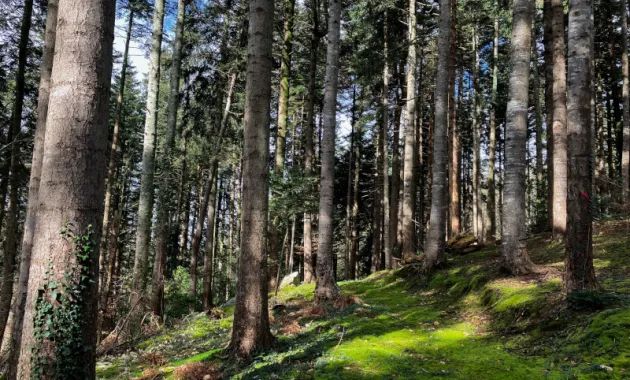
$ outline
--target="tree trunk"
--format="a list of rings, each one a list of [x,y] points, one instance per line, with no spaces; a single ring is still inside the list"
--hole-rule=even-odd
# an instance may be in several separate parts
[[[382,108],[382,124],[380,132],[381,138],[382,164],[382,181],[383,215],[383,247],[384,263],[380,266],[386,269],[393,269],[393,258],[392,254],[393,246],[391,236],[391,230],[390,226],[391,220],[389,187],[389,164],[388,160],[389,144],[388,138],[389,122],[389,71],[388,30],[388,14],[385,10],[384,17],[384,24],[383,28],[384,38],[383,55],[384,53],[383,83],[383,87],[381,104]]]
[[[213,306],[212,283],[214,270],[213,263],[213,254],[215,247],[215,231],[217,208],[220,207],[220,201],[217,206],[217,193],[221,188],[222,179],[219,183],[219,187],[218,190],[216,184],[213,184],[208,203],[207,219],[208,221],[206,233],[206,244],[204,252],[203,273],[203,282],[202,307],[204,311],[211,309]]]
[[[545,73],[545,107],[546,117],[545,121],[547,138],[547,227],[551,232],[553,229],[553,157],[553,77],[553,70],[554,66],[553,57],[553,9],[551,0],[544,0],[543,19],[544,27],[544,51]]]
[[[141,310],[138,304],[142,298],[146,287],[151,234],[152,214],[154,199],[154,181],[157,123],[157,113],[160,72],[161,46],[163,37],[164,9],[165,0],[155,0],[152,28],[152,38],[150,52],[150,65],[148,77],[146,111],[140,187],[140,195],[138,203],[138,218],[136,236],[136,243],[131,295],[131,307]]]
[[[268,348],[272,345],[274,340],[269,328],[267,274],[265,248],[265,234],[268,206],[268,187],[269,137],[272,59],[273,26],[274,4],[273,0],[251,0],[249,10],[249,28],[247,74],[245,95],[242,209],[241,244],[232,339],[229,348],[234,356],[247,358],[256,350]]]
[[[496,140],[496,121],[497,99],[498,80],[499,38],[499,17],[495,14],[493,25],[493,54],[491,104],[489,129],[488,156],[488,196],[487,200],[489,221],[490,223],[487,230],[487,240],[491,242],[495,241],[497,237],[496,208],[495,170]],[[497,1],[495,12],[499,13],[499,6]]]
[[[415,197],[414,158],[415,158],[414,149],[416,141],[414,124],[416,103],[415,95],[416,81],[416,64],[417,60],[416,47],[416,28],[417,24],[416,15],[416,0],[410,0],[409,3],[408,37],[409,47],[407,63],[408,68],[407,77],[406,125],[405,135],[404,158],[402,220],[402,241],[403,259],[406,261],[411,261],[416,257],[415,236],[414,209]]]
[[[28,288],[18,368],[18,378],[27,379],[38,370],[43,370],[44,378],[95,378],[95,348],[98,288],[98,244],[102,220],[107,142],[107,123],[109,103],[115,12],[114,1],[105,0],[60,0],[59,5],[59,22],[52,75],[42,173],[37,209],[38,220],[34,232],[31,267]],[[76,334],[53,337],[58,330],[53,326],[51,340],[35,333],[35,325],[43,322],[37,310],[50,304],[62,331],[75,330]],[[82,258],[73,243],[59,233],[65,228],[76,236],[93,235],[88,238],[89,248],[82,248],[86,258]],[[51,302],[49,297],[56,299],[64,306],[72,307],[78,315],[73,323],[63,319],[63,309]],[[60,285],[61,298],[57,298],[51,288],[53,281]],[[73,296],[74,303],[62,296],[73,289],[82,289]],[[65,362],[63,373],[56,372],[55,363]],[[37,349],[36,361],[33,357],[33,346]]]
[[[305,155],[304,159],[305,175],[310,177],[313,173],[314,148],[315,114],[316,88],[316,80],[318,56],[319,44],[322,34],[319,30],[319,8],[317,0],[313,0],[311,4],[313,13],[313,24],[311,40],[309,64],[309,79],[307,91],[307,98],[306,107],[307,119],[305,125]],[[304,243],[304,282],[309,283],[313,282],[315,278],[315,262],[312,251],[312,224],[313,216],[310,212],[304,213],[304,225],[303,229]]]
[[[427,239],[426,257],[423,266],[424,271],[430,271],[444,264],[446,260],[444,251],[445,247],[446,229],[448,202],[448,88],[449,74],[448,70],[438,70],[436,81],[435,98],[435,126],[433,134],[433,162],[432,169],[433,173],[431,202],[430,223]],[[440,9],[438,47],[438,58],[437,67],[447,67],[450,60],[451,48],[450,44],[451,20],[451,9],[450,0],[442,0]]]
[[[323,302],[337,298],[341,292],[335,281],[335,275],[333,269],[333,214],[334,192],[335,140],[337,97],[339,66],[341,14],[341,0],[330,0],[328,23],[328,40],[325,83],[325,93],[323,113],[323,130],[320,201],[318,238],[319,238],[316,272],[315,302]]]
[[[543,166],[543,140],[542,136],[543,132],[543,117],[542,110],[541,93],[539,57],[536,34],[533,35],[532,41],[533,77],[533,93],[535,128],[535,147],[536,151],[535,164],[535,196],[537,201],[534,201],[535,209],[535,222],[537,226],[544,226],[543,211],[544,207],[536,203],[542,201],[545,197],[544,189]],[[534,17],[533,23],[534,29],[536,25],[536,21]]]
[[[511,61],[511,71],[509,79],[509,100],[507,111],[505,149],[506,160],[502,226],[503,226],[502,241],[503,248],[502,255],[504,269],[515,275],[529,273],[535,270],[535,266],[530,260],[527,253],[524,239],[526,238],[526,177],[526,156],[527,118],[529,87],[531,37],[531,33],[534,5],[532,0],[514,0]]]
[[[11,329],[9,361],[9,378],[15,379],[19,350],[21,343],[24,309],[26,301],[31,260],[32,247],[36,222],[36,214],[39,196],[40,181],[42,172],[44,139],[46,132],[46,127],[50,89],[50,80],[53,64],[55,45],[57,20],[58,0],[49,0],[46,21],[42,59],[40,67],[40,76],[36,126],[32,161],[29,185],[28,204],[26,212],[23,231],[17,293]]]
[[[402,100],[406,95],[398,95],[397,91],[396,98],[396,107],[394,115],[394,120],[392,146],[392,168],[390,212],[390,243],[393,253],[398,257],[400,250],[398,235],[399,216],[400,182],[401,178],[400,173],[400,158],[399,147],[401,119],[403,114],[402,111],[403,104]],[[399,69],[396,74],[399,81],[399,87],[403,88],[403,76]]]
[[[153,272],[151,307],[154,314],[162,319],[163,315],[164,279],[166,265],[170,225],[170,204],[169,200],[172,195],[171,185],[172,162],[175,154],[174,149],[177,117],[180,99],[180,78],[185,15],[187,0],[178,0],[177,17],[175,28],[175,37],[171,67],[169,95],[167,109],[167,119],[166,134],[163,149],[161,153],[161,176],[162,182],[159,188],[157,207],[157,222],[156,249]]]
[[[381,140],[380,130],[382,129],[380,124],[375,122],[372,134],[374,142],[374,149],[376,153],[375,161],[375,166],[376,172],[374,176],[373,203],[372,232],[372,241],[371,264],[370,273],[374,273],[380,270],[381,263],[380,261],[382,249],[382,235],[383,207],[382,186],[381,188],[383,171],[382,168],[382,158],[383,154]]]
[[[361,103],[359,107],[358,114],[353,118],[355,122],[353,125],[354,137],[353,155],[354,159],[354,173],[352,195],[351,233],[350,240],[351,240],[349,266],[350,266],[350,275],[349,279],[358,279],[358,252],[359,248],[358,241],[358,223],[359,201],[359,186],[361,162],[361,150],[362,138],[361,127],[358,123],[358,118],[362,112],[362,103],[360,99]]]
[[[134,9],[130,6],[126,33],[125,44],[122,62],[119,90],[117,95],[115,109],[113,135],[110,150],[107,174],[103,222],[103,228],[101,234],[99,265],[99,289],[103,289],[104,280],[106,275],[106,267],[108,247],[108,241],[110,218],[110,212],[117,165],[117,157],[118,153],[123,104],[126,81],[131,34],[134,20]]]
[[[3,265],[2,282],[0,286],[0,347],[2,343],[9,315],[13,291],[15,264],[19,238],[18,233],[20,170],[20,138],[25,85],[25,75],[29,42],[29,34],[31,27],[31,18],[33,7],[33,0],[25,0],[20,31],[20,39],[18,57],[18,69],[15,81],[14,103],[11,117],[9,134],[13,138],[8,140],[10,147],[7,151],[8,155],[6,165],[10,165],[10,175],[7,182],[10,187],[5,234],[3,245]],[[0,228],[2,222],[0,219]]]
[[[480,66],[479,61],[478,43],[477,26],[473,27],[472,46],[472,54],[474,58],[473,67],[473,90],[472,105],[473,115],[472,122],[473,144],[472,181],[472,195],[473,217],[473,233],[481,242],[483,233],[483,225],[481,219],[481,197],[480,162],[481,149],[480,140],[480,109],[479,82]]]
[[[622,23],[623,45],[622,62],[623,84],[623,147],[621,164],[622,176],[622,187],[623,201],[627,202],[630,197],[630,124],[630,89],[629,74],[628,51],[628,20],[627,0],[621,0],[622,10]]]
[[[346,247],[345,264],[344,262],[345,279],[348,280],[354,279],[354,273],[351,256],[353,255],[352,248],[352,215],[353,193],[353,159],[356,136],[356,117],[357,113],[356,106],[356,84],[353,84],[351,116],[350,148],[348,154],[348,176],[346,198],[346,239],[345,243]]]
[[[567,211],[566,207],[567,191],[567,137],[566,74],[565,45],[564,6],[562,0],[551,0],[552,12],[552,42],[553,77],[552,92],[553,99],[552,139],[553,149],[551,165],[552,175],[552,182],[549,186],[552,190],[552,205],[549,209],[552,214],[552,232],[555,239],[563,239],[566,228],[566,217]]]
[[[457,110],[455,98],[456,60],[457,43],[456,36],[457,12],[457,4],[456,0],[452,0],[451,9],[451,32],[449,70],[449,95],[448,99],[449,105],[450,156],[449,177],[449,214],[450,218],[448,227],[449,233],[449,237],[455,236],[461,233],[461,211],[460,196],[461,174],[461,154],[460,139],[457,124]]]
[[[571,0],[569,4],[568,59],[568,92],[567,96],[568,160],[567,226],[565,268],[565,286],[568,293],[580,290],[598,288],[593,265],[592,230],[592,202],[591,198],[592,180],[591,149],[591,110],[590,105],[592,60],[591,62],[592,4],[590,0]]]

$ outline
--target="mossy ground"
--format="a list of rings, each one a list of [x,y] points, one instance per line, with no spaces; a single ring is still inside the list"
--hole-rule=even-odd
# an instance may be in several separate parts
[[[354,295],[359,298],[323,310],[311,307],[313,284],[287,288],[278,295],[278,301],[288,307],[273,313],[273,331],[278,339],[275,349],[255,356],[251,362],[239,362],[228,359],[222,351],[229,341],[232,316],[213,321],[201,314],[139,345],[136,351],[119,356],[101,358],[97,368],[99,378],[134,378],[151,366],[167,378],[174,378],[173,370],[190,362],[202,361],[218,365],[224,378],[247,379],[630,379],[630,222],[616,222],[601,225],[594,239],[595,259],[598,278],[604,290],[614,295],[601,311],[570,308],[562,291],[561,272],[564,252],[562,244],[549,242],[544,235],[530,239],[528,248],[533,261],[540,265],[541,273],[519,278],[508,277],[497,270],[498,250],[492,247],[470,255],[451,259],[448,268],[436,273],[430,281],[415,281],[401,272],[382,272],[360,281],[339,283],[346,295]]]

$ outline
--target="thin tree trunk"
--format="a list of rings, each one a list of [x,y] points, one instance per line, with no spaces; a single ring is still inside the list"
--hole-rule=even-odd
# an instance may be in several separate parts
[[[526,207],[525,203],[526,185],[526,152],[527,118],[529,87],[531,36],[532,21],[534,9],[533,0],[514,0],[511,60],[511,71],[509,81],[509,100],[507,111],[505,153],[506,159],[502,225],[503,229],[502,238],[503,249],[502,251],[503,267],[513,274],[526,274],[535,270],[534,264],[530,260],[527,253],[524,239],[526,238]]]
[[[335,275],[333,269],[333,215],[334,189],[335,143],[336,116],[339,67],[341,14],[341,0],[330,0],[329,8],[328,40],[325,82],[325,94],[323,112],[323,129],[320,200],[318,235],[319,239],[316,272],[315,302],[323,302],[337,298],[341,292],[335,281]]]
[[[208,208],[207,215],[208,225],[206,233],[206,244],[204,252],[203,273],[203,282],[202,305],[203,310],[210,310],[213,306],[213,302],[212,285],[214,269],[213,264],[213,253],[215,249],[215,230],[218,235],[218,230],[216,230],[216,220],[217,208],[220,207],[220,198],[219,200],[219,204],[217,204],[217,192],[221,190],[222,184],[222,179],[220,178],[218,190],[216,185],[213,185],[211,191],[208,203]]]
[[[251,0],[249,10],[249,29],[247,71],[245,98],[243,165],[243,183],[241,244],[232,339],[229,348],[234,356],[247,358],[256,350],[268,348],[272,345],[274,340],[269,328],[267,273],[265,251],[265,231],[267,222],[268,202],[268,177],[271,83],[274,0]]]
[[[107,142],[107,130],[102,126],[107,124],[109,103],[115,12],[113,1],[91,0],[60,0],[58,17],[64,21],[57,29],[57,43],[52,74],[46,135],[43,152],[44,156],[37,211],[38,219],[34,233],[31,266],[26,302],[22,337],[17,375],[21,379],[28,379],[40,367],[47,378],[68,378],[72,376],[95,379],[95,348],[98,288],[98,245],[102,220]],[[42,294],[42,286],[50,285],[52,281],[69,286],[67,276],[78,279],[84,288],[75,299],[78,325],[63,324],[64,329],[76,329],[77,335],[59,337],[55,339],[38,338],[34,331],[39,309],[53,293]],[[72,243],[59,232],[65,227],[77,236],[92,234],[86,259],[80,259]],[[58,373],[53,362],[66,361],[65,373]],[[68,347],[68,339],[75,343],[68,353],[59,349],[63,346]],[[33,347],[37,348],[37,360],[33,360]],[[61,307],[51,304],[55,314]],[[61,298],[64,305],[68,299]],[[49,287],[44,293],[52,291]]]
[[[448,202],[448,90],[449,70],[438,70],[436,81],[435,100],[435,126],[433,134],[433,162],[432,169],[433,173],[432,184],[430,223],[427,241],[426,257],[423,265],[424,271],[430,271],[444,264],[446,260],[444,251],[445,247],[446,229]],[[438,47],[438,58],[437,67],[446,67],[450,60],[451,48],[450,44],[451,20],[451,9],[450,0],[442,0],[440,9]]]
[[[491,104],[489,130],[488,155],[488,196],[487,200],[488,208],[489,225],[487,231],[487,240],[491,242],[495,241],[497,237],[496,206],[495,172],[496,138],[496,119],[497,101],[498,79],[499,39],[499,19],[498,15],[499,10],[499,6],[497,1],[495,12],[498,14],[494,17],[493,28],[493,56],[492,77]]]
[[[593,28],[591,21],[592,13],[592,4],[590,0],[570,0],[569,5],[568,58],[568,92],[567,97],[568,159],[567,227],[565,267],[565,287],[569,293],[580,290],[598,288],[593,265],[592,230],[592,202],[591,198],[592,182],[591,151],[591,115],[590,100],[591,92],[592,52],[591,35]]]
[[[384,57],[382,103],[382,125],[380,133],[381,134],[382,168],[382,184],[383,206],[383,241],[384,269],[393,269],[393,258],[392,254],[393,246],[391,236],[391,230],[390,226],[391,220],[389,187],[389,164],[388,160],[389,144],[388,138],[389,122],[389,70],[388,31],[388,14],[385,10],[384,17],[384,27],[383,25],[384,41],[383,51]]]
[[[353,84],[351,116],[350,148],[348,154],[348,176],[346,198],[346,237],[345,246],[346,250],[344,267],[346,280],[354,279],[354,274],[353,265],[351,265],[352,247],[352,215],[353,193],[353,159],[356,134],[356,117],[357,113],[356,106],[356,84]]]
[[[405,133],[404,160],[403,192],[402,241],[403,259],[406,261],[411,261],[416,257],[414,211],[415,195],[415,190],[416,184],[414,176],[415,146],[416,140],[414,127],[416,102],[415,96],[416,80],[416,64],[417,60],[416,47],[416,28],[417,24],[416,15],[416,0],[409,0],[409,6],[408,34],[409,48],[407,62],[408,71],[407,76],[406,128]]]
[[[552,182],[550,186],[552,190],[552,206],[550,210],[552,214],[552,232],[555,239],[563,239],[566,228],[566,217],[567,211],[566,207],[567,191],[567,137],[566,74],[565,45],[564,6],[562,0],[552,0],[552,36],[553,46],[552,50],[553,64],[553,78],[552,91],[553,101],[552,150]]]
[[[113,133],[109,156],[106,185],[103,221],[103,228],[101,234],[101,247],[99,261],[99,289],[103,289],[104,280],[106,276],[107,251],[111,208],[112,193],[114,185],[117,165],[117,158],[119,146],[119,139],[121,126],[122,112],[127,73],[131,35],[134,19],[134,9],[130,6],[126,33],[125,44],[122,63],[119,89],[116,100]]]
[[[360,104],[357,116],[355,114],[353,127],[354,137],[353,139],[354,143],[353,149],[354,163],[354,173],[352,195],[351,233],[350,257],[349,261],[350,273],[349,279],[353,280],[358,278],[358,222],[359,200],[359,186],[361,162],[361,148],[362,138],[361,127],[358,123],[358,116],[360,116],[362,112],[362,103],[359,99]]]
[[[623,45],[622,62],[623,84],[622,92],[623,96],[623,147],[621,164],[622,178],[622,189],[623,201],[626,202],[630,198],[629,194],[630,190],[630,87],[628,55],[628,19],[627,0],[621,0]]]
[[[380,130],[383,128],[377,123],[375,123],[373,132],[372,134],[374,142],[376,155],[375,160],[375,166],[376,172],[374,176],[373,203],[372,232],[371,230],[372,238],[371,267],[370,273],[374,273],[379,270],[381,265],[380,261],[382,250],[382,223],[383,207],[382,186],[381,188],[383,170],[382,169],[382,155],[383,157],[382,145],[380,142],[381,135]]]
[[[306,127],[304,132],[305,136],[305,153],[304,164],[306,176],[311,176],[313,172],[314,148],[315,114],[316,88],[316,80],[319,44],[322,34],[319,29],[319,6],[317,0],[312,0],[311,5],[313,13],[313,26],[311,40],[309,64],[309,79],[307,91],[306,113],[307,113]],[[304,243],[304,283],[312,283],[315,279],[315,262],[312,250],[312,224],[313,216],[310,212],[304,213],[304,225],[303,229]]]
[[[472,179],[472,195],[473,217],[473,234],[480,240],[482,240],[482,233],[483,227],[481,219],[480,194],[481,196],[480,163],[481,148],[480,141],[480,129],[479,125],[480,113],[479,84],[479,77],[480,71],[477,28],[476,25],[473,29],[472,44],[472,55],[474,56],[473,69],[473,92],[472,103],[473,115],[472,122],[473,144]]]
[[[452,0],[451,9],[451,32],[449,68],[449,120],[450,142],[449,190],[449,214],[450,218],[448,228],[450,237],[460,234],[461,230],[461,207],[460,196],[461,174],[461,154],[460,139],[457,124],[457,110],[455,98],[456,74],[456,62],[457,40],[456,34],[457,14],[457,4],[456,0]]]
[[[11,116],[9,134],[13,138],[8,140],[10,147],[7,151],[7,161],[4,165],[10,165],[10,175],[7,182],[10,187],[5,234],[3,245],[3,262],[2,281],[0,285],[0,345],[2,344],[11,306],[13,291],[15,264],[19,239],[18,232],[20,172],[20,138],[25,85],[25,77],[29,39],[29,34],[31,27],[31,18],[33,7],[33,0],[25,0],[20,31],[20,39],[18,57],[18,67],[15,82],[14,102]],[[0,228],[3,223],[0,219]]]
[[[175,28],[175,37],[171,67],[169,95],[167,109],[167,121],[166,134],[160,161],[162,170],[161,175],[162,182],[159,187],[157,205],[157,221],[156,250],[153,271],[153,278],[151,304],[151,308],[154,314],[162,319],[163,315],[164,279],[167,256],[170,225],[170,204],[169,200],[172,195],[171,185],[172,181],[171,175],[174,156],[175,137],[178,111],[180,99],[180,79],[184,25],[187,0],[178,0],[177,17]]]
[[[392,173],[390,197],[390,237],[392,249],[392,254],[398,257],[400,250],[398,235],[399,214],[400,184],[401,177],[400,174],[400,155],[399,150],[400,130],[403,104],[401,100],[405,98],[405,95],[399,96],[397,92],[396,99],[396,108],[394,114],[394,120],[392,146]],[[402,83],[402,75],[398,69],[396,75],[398,78],[401,89],[404,87]]]
[[[544,51],[545,73],[545,107],[546,117],[545,122],[547,138],[547,229],[553,231],[553,196],[554,192],[553,187],[553,115],[553,70],[554,66],[553,57],[553,9],[551,0],[544,0],[543,19],[544,27]]]
[[[151,229],[154,199],[154,181],[157,123],[157,113],[160,72],[161,44],[162,44],[165,0],[155,0],[152,27],[152,38],[150,52],[150,65],[148,77],[146,110],[140,189],[140,195],[138,203],[138,217],[136,237],[135,259],[134,264],[131,294],[131,307],[141,311],[141,307],[136,307],[142,298],[146,287],[148,270],[148,263],[151,235]]]
[[[543,121],[541,97],[540,71],[539,66],[539,57],[536,34],[532,38],[533,76],[533,95],[535,118],[535,146],[536,150],[535,165],[535,197],[540,202],[545,196],[544,190],[543,165],[543,140],[542,136],[543,132]],[[544,221],[541,206],[534,202],[535,206],[535,223],[540,226],[544,226]],[[536,24],[536,20],[534,16],[533,27],[535,28]]]
[[[37,118],[29,186],[28,203],[23,230],[17,294],[12,323],[10,342],[9,365],[9,378],[14,379],[16,375],[18,357],[21,344],[24,309],[27,294],[35,226],[39,195],[39,191],[42,172],[44,139],[45,139],[50,89],[50,82],[53,65],[57,22],[58,0],[49,0],[48,4],[42,60],[40,68],[40,77],[37,110]]]

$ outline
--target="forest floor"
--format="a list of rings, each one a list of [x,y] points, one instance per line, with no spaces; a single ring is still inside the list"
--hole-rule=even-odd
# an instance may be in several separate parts
[[[363,280],[339,283],[347,297],[335,305],[316,307],[312,304],[313,284],[283,289],[272,301],[285,306],[272,312],[272,330],[277,338],[276,349],[256,355],[250,363],[230,360],[223,352],[229,341],[232,318],[229,307],[222,319],[211,319],[205,314],[194,315],[176,326],[168,328],[123,354],[100,357],[97,369],[97,378],[189,379],[339,379],[630,379],[630,221],[604,222],[596,228],[594,242],[595,264],[598,278],[605,292],[588,294],[567,301],[562,289],[563,245],[549,241],[548,236],[535,236],[527,242],[531,258],[540,266],[541,274],[516,278],[506,276],[498,270],[499,249],[493,247],[465,256],[450,258],[448,268],[440,271],[427,283],[410,274],[410,270],[377,273]]]

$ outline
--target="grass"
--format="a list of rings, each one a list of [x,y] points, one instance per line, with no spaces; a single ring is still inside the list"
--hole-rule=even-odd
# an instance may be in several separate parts
[[[448,268],[437,273],[423,285],[404,274],[409,271],[381,272],[360,281],[339,283],[345,294],[357,296],[337,308],[330,305],[324,311],[312,308],[313,285],[306,284],[281,290],[276,301],[288,306],[272,315],[272,330],[279,340],[274,350],[258,354],[251,362],[237,362],[223,356],[222,350],[228,344],[232,317],[212,321],[202,314],[139,345],[136,351],[115,357],[101,358],[97,372],[99,378],[131,378],[139,376],[149,365],[143,359],[149,352],[162,356],[165,362],[152,366],[167,379],[173,379],[175,369],[192,362],[201,362],[219,365],[223,378],[238,379],[566,379],[630,379],[630,232],[630,223],[617,222],[600,226],[594,240],[595,260],[598,279],[610,297],[593,309],[569,307],[562,290],[563,247],[560,243],[549,243],[543,235],[530,238],[528,249],[532,258],[541,268],[541,274],[515,278],[505,276],[497,270],[498,252],[494,246],[469,255],[450,259]]]

